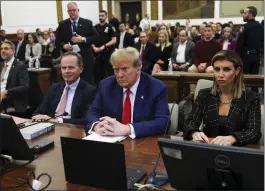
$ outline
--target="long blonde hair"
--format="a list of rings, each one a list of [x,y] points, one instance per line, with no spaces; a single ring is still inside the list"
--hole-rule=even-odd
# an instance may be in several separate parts
[[[243,68],[243,64],[241,59],[237,53],[233,51],[227,50],[222,50],[218,52],[217,52],[212,59],[212,61],[211,61],[213,68],[216,61],[222,61],[224,60],[232,62],[235,69],[238,69],[236,68],[240,67],[240,72],[235,77],[235,79],[233,87],[233,97],[238,99],[241,98],[243,91],[245,91],[245,85],[243,79],[244,79]],[[214,79],[213,88],[212,86],[211,94],[215,96],[220,92],[220,89],[218,84],[216,81],[216,79]]]
[[[160,45],[159,39],[159,35],[163,34],[166,38],[165,45],[165,47],[167,47],[171,45],[170,41],[169,43],[169,38],[167,33],[164,31],[159,31],[158,34],[158,43],[156,43],[156,46],[159,47]]]

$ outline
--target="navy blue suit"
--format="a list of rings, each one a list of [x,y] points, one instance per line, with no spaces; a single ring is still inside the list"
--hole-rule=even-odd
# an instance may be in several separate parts
[[[166,128],[167,121],[170,115],[167,100],[167,90],[166,86],[162,82],[143,72],[141,72],[140,80],[137,91],[134,104],[133,122],[131,123],[134,128],[136,137],[142,137],[151,136],[157,134],[163,134]],[[115,76],[111,76],[101,81],[96,97],[92,105],[89,109],[87,113],[85,118],[86,122],[86,129],[89,130],[94,122],[99,121],[99,117],[108,116],[112,118],[116,118],[120,122],[122,121],[123,99],[123,89],[117,82]]]

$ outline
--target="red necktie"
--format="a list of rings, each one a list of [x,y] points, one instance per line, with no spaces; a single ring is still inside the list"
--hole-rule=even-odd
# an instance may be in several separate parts
[[[131,105],[130,96],[131,92],[130,89],[127,89],[126,92],[126,96],[125,101],[123,106],[122,119],[122,124],[127,124],[131,123]]]
[[[141,61],[142,59],[144,54],[144,50],[145,46],[143,44],[142,49],[140,56]]]

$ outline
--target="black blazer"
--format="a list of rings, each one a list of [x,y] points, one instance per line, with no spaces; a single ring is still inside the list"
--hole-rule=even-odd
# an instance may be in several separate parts
[[[8,92],[6,99],[7,104],[12,106],[14,107],[16,112],[23,112],[26,110],[28,103],[28,99],[29,79],[28,72],[25,64],[20,62],[15,59],[9,72],[8,78],[7,81],[6,89]],[[4,65],[4,62],[3,62],[1,63],[0,64],[0,70],[1,72]]]
[[[241,145],[252,144],[256,143],[260,140],[261,136],[261,116],[260,99],[255,93],[250,91],[245,91],[241,98],[232,100],[230,110],[228,116],[228,121],[226,127],[226,134],[234,136],[236,139],[235,145]],[[215,96],[210,94],[212,88],[207,88],[199,91],[197,98],[195,102],[192,110],[189,116],[184,125],[184,139],[191,139],[191,133],[196,131],[200,131],[199,128],[200,127],[202,120],[204,125],[203,132],[209,137],[214,137],[218,136],[219,120],[219,95]]]
[[[63,119],[64,124],[65,123],[80,124],[84,124],[84,114],[88,108],[90,104],[92,104],[93,101],[96,93],[96,91],[95,87],[94,87],[88,83],[80,79],[80,81],[75,92],[75,93],[72,104],[71,111],[71,119]],[[42,114],[44,114],[53,117],[55,116],[56,109],[59,103],[65,87],[65,82],[60,82],[52,85],[49,89],[44,99],[33,115]]]
[[[23,41],[19,49],[18,53],[16,57],[19,61],[25,61],[25,59],[26,45],[27,44],[26,40],[23,40]],[[18,41],[17,41],[15,42],[14,43],[14,44],[16,48],[17,51],[17,49]]]
[[[155,50],[155,46],[152,44],[148,42],[146,43],[148,44],[146,44],[142,60],[142,71],[147,72],[145,73],[151,74],[152,70],[156,60]],[[141,43],[140,41],[134,45],[134,49],[135,47],[140,53],[141,55]]]
[[[162,52],[160,44],[155,46],[156,52],[155,51],[156,57],[156,63],[159,59],[161,60],[165,63],[159,66],[161,66],[163,70],[167,70],[168,68],[168,66],[169,60],[168,60],[171,56],[172,48],[172,44],[170,43],[169,45],[164,47],[163,51]]]
[[[125,48],[129,47],[133,45],[133,40],[132,35],[127,32],[125,32],[125,34],[123,44],[123,48]],[[116,48],[120,47],[119,46],[120,40],[120,33],[118,33],[117,37]]]

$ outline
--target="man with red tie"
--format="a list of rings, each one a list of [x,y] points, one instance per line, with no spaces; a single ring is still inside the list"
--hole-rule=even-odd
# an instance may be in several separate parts
[[[163,134],[166,128],[167,122],[170,116],[167,100],[167,88],[162,82],[141,71],[142,66],[139,53],[135,48],[130,47],[118,50],[113,53],[110,60],[114,71],[115,76],[111,76],[101,81],[98,92],[92,105],[89,109],[85,117],[86,123],[86,128],[89,132],[94,131],[100,135],[115,136],[129,136],[134,139],[134,138],[150,136],[157,134]]]

